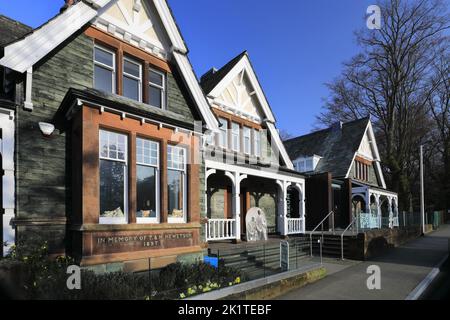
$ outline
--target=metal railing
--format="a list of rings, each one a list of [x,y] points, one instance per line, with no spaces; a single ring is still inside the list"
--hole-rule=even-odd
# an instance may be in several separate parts
[[[351,222],[344,230],[341,234],[341,260],[344,260],[344,236],[347,231],[354,225],[356,225],[356,234],[360,233],[359,232],[359,222],[358,215],[356,215],[352,220]]]
[[[333,215],[333,220],[332,229],[334,233],[334,211],[330,211],[321,221],[312,231],[311,230],[309,235],[310,237],[310,252],[311,256],[313,256],[312,245],[312,237],[314,232],[320,227],[321,227],[321,244],[323,243],[323,239],[324,227],[323,225],[326,220],[332,215]]]
[[[288,231],[288,235],[293,234],[298,234],[303,233],[304,229],[304,219],[302,218],[287,218]]]
[[[223,240],[234,239],[236,236],[235,219],[209,219],[206,226],[206,241]]]

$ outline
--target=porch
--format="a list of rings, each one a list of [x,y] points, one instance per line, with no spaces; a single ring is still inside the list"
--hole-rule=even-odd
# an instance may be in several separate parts
[[[232,240],[239,242],[246,239],[246,215],[250,208],[260,208],[265,214],[267,229],[270,236],[278,236],[285,237],[289,235],[301,234],[305,232],[304,197],[304,179],[279,172],[269,168],[264,171],[255,168],[214,162],[207,159],[205,181],[207,217],[206,227],[206,238],[208,242]]]
[[[356,187],[352,188],[352,215],[356,220],[358,229],[362,230],[366,230],[387,228],[392,229],[399,226],[398,196],[396,193],[382,189],[361,185]]]

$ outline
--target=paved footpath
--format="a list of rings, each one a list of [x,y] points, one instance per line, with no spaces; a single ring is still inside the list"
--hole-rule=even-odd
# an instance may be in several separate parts
[[[443,225],[435,232],[409,242],[399,247],[390,249],[386,254],[364,262],[339,262],[335,260],[324,260],[324,266],[331,271],[327,277],[317,282],[278,297],[281,300],[326,300],[330,299],[369,300],[404,300],[415,288],[442,260],[449,253],[450,225]],[[378,265],[381,270],[381,290],[368,290],[366,283],[369,276],[366,268],[371,265]]]

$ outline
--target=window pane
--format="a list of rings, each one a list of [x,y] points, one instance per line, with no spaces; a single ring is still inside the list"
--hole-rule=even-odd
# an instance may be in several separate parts
[[[138,78],[140,78],[140,65],[129,61],[128,60],[124,60],[124,72],[130,75],[132,75]]]
[[[183,178],[185,174],[179,171],[168,170],[168,183],[167,187],[168,193],[168,209],[169,217],[174,218],[183,218],[184,216],[183,212],[184,184]]]
[[[181,147],[172,146],[168,146],[168,168],[170,169],[181,170],[185,171],[185,149]]]
[[[137,184],[137,212],[136,216],[140,218],[156,218],[156,168],[147,166],[138,165],[136,174]]]
[[[240,149],[240,128],[239,124],[235,123],[232,123],[232,149],[235,151],[239,151]]]
[[[114,61],[113,63],[114,57],[114,55],[113,54],[102,49],[96,47],[95,50],[95,61],[106,65],[111,67],[111,69],[114,65]]]
[[[159,86],[163,87],[164,79],[163,75],[155,72],[151,70],[150,69],[149,76],[149,81],[153,84],[159,85]]]
[[[94,87],[99,90],[112,93],[113,92],[112,87],[113,89],[113,72],[97,65],[95,65],[94,76]]]
[[[139,81],[125,76],[123,78],[123,95],[131,99],[139,101],[140,100],[139,95]]]
[[[158,160],[159,162],[158,153],[159,146],[157,142],[139,138],[137,138],[137,162],[143,164],[154,166],[158,166]]]
[[[112,217],[123,218],[125,215],[125,197],[125,163],[121,162],[106,160],[100,160],[100,217]]]
[[[163,92],[161,89],[151,86],[149,86],[149,103],[150,105],[155,107],[162,108],[162,104]]]

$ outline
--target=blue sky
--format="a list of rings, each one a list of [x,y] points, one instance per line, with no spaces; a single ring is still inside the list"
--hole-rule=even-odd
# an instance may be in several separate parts
[[[347,60],[358,51],[355,41],[354,31],[365,27],[365,13],[367,8],[375,0],[213,0],[168,0],[190,50],[190,58],[199,77],[211,67],[220,67],[242,51],[247,50],[278,121],[277,126],[293,135],[298,135],[310,132],[316,123],[315,117],[320,111],[323,99],[327,97],[328,91],[324,85],[339,75],[343,61]],[[0,0],[0,13],[20,21],[33,27],[37,27],[55,15],[63,4],[64,0]]]

